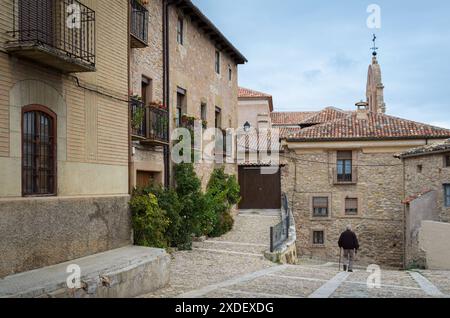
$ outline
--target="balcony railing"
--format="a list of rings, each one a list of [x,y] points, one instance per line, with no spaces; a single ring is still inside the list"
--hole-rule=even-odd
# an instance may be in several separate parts
[[[130,0],[131,8],[131,20],[130,24],[131,44],[131,48],[142,48],[148,46],[148,31],[149,13],[145,6],[141,4],[139,0]]]
[[[12,23],[11,29],[7,32],[9,36],[6,46],[8,52],[58,69],[65,72],[82,72],[95,71],[95,12],[86,6],[75,0],[13,0]]]
[[[151,106],[145,106],[142,101],[132,98],[130,104],[131,110],[132,134],[135,139],[139,139],[143,143],[167,144],[169,141],[169,115],[167,110]]]
[[[347,173],[348,174],[339,174],[337,169],[335,167],[332,171],[333,175],[333,183],[336,185],[355,184],[358,182],[358,171],[357,167],[352,167],[352,171],[351,174]]]

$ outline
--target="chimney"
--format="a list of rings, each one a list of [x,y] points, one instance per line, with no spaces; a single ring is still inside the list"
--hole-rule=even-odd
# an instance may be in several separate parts
[[[360,120],[368,120],[368,111],[369,105],[368,103],[361,100],[361,101],[356,103],[357,110],[356,115],[357,113],[357,119]]]

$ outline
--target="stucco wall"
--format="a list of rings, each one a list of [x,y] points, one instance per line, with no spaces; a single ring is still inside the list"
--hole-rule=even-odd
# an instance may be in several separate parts
[[[239,99],[238,106],[238,127],[242,129],[245,123],[249,122],[252,128],[258,128],[258,115],[267,115],[263,116],[268,120],[268,127],[271,127],[269,102],[265,99]]]
[[[446,223],[427,221],[423,221],[419,236],[420,248],[424,251],[426,258],[427,268],[433,270],[450,270],[450,250],[447,243],[450,242],[450,224]]]
[[[107,196],[100,197],[68,198],[64,197],[56,198],[16,199],[0,199],[0,277],[59,263],[121,247],[131,244],[131,219],[128,206],[128,196]]]
[[[57,145],[58,195],[67,196],[86,194],[128,194],[128,175],[126,171],[128,164],[128,103],[120,100],[126,100],[128,94],[127,57],[128,51],[127,2],[102,0],[98,1],[88,0],[82,1],[96,12],[96,72],[65,75],[58,71],[38,64],[7,55],[0,46],[0,161],[2,165],[0,183],[0,197],[20,197],[22,193],[21,188],[21,108],[31,104],[43,105],[56,113],[57,117],[58,136]],[[1,45],[6,40],[5,35],[12,26],[11,15],[6,12],[12,12],[11,0],[0,0],[0,7],[5,14],[0,16]],[[78,87],[74,76],[78,77],[80,85],[99,92],[97,93]],[[92,182],[92,175],[96,176],[98,182]]]
[[[439,221],[439,211],[437,208],[437,197],[438,195],[436,191],[432,191],[425,194],[413,201],[409,203],[406,209],[405,230],[405,262],[406,268],[424,268],[426,265],[426,260],[422,251],[419,246],[419,232],[423,221],[427,220],[430,221]]]

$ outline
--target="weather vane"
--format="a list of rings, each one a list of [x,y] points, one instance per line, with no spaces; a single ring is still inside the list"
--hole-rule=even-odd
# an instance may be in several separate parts
[[[372,39],[373,43],[374,43],[372,48],[370,49],[374,52],[372,53],[374,57],[375,55],[376,57],[377,53],[378,47],[376,47],[376,42],[377,38],[375,34],[373,34],[373,41]]]

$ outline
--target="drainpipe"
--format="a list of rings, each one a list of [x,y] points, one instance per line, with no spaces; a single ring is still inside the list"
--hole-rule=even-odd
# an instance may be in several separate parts
[[[132,180],[132,176],[134,172],[132,170],[132,139],[131,134],[132,136],[131,117],[131,109],[128,101],[127,105],[128,113],[128,187],[128,191],[131,196],[133,187]],[[128,53],[127,57],[128,57],[127,63],[128,75],[128,82],[127,84],[128,88],[127,95],[127,99],[129,99],[129,94],[131,87],[131,68],[130,64],[131,52],[130,33],[131,5],[128,0],[127,13],[128,11],[127,28],[127,47]]]
[[[170,128],[171,118],[170,95],[170,59],[169,42],[170,38],[169,36],[170,32],[169,28],[170,24],[169,21],[169,12],[170,6],[176,2],[172,0],[163,0],[163,38],[163,98],[168,112],[169,122],[167,126],[169,139],[169,145],[164,145],[164,173],[165,187],[168,188],[171,186],[171,176],[170,153]]]

